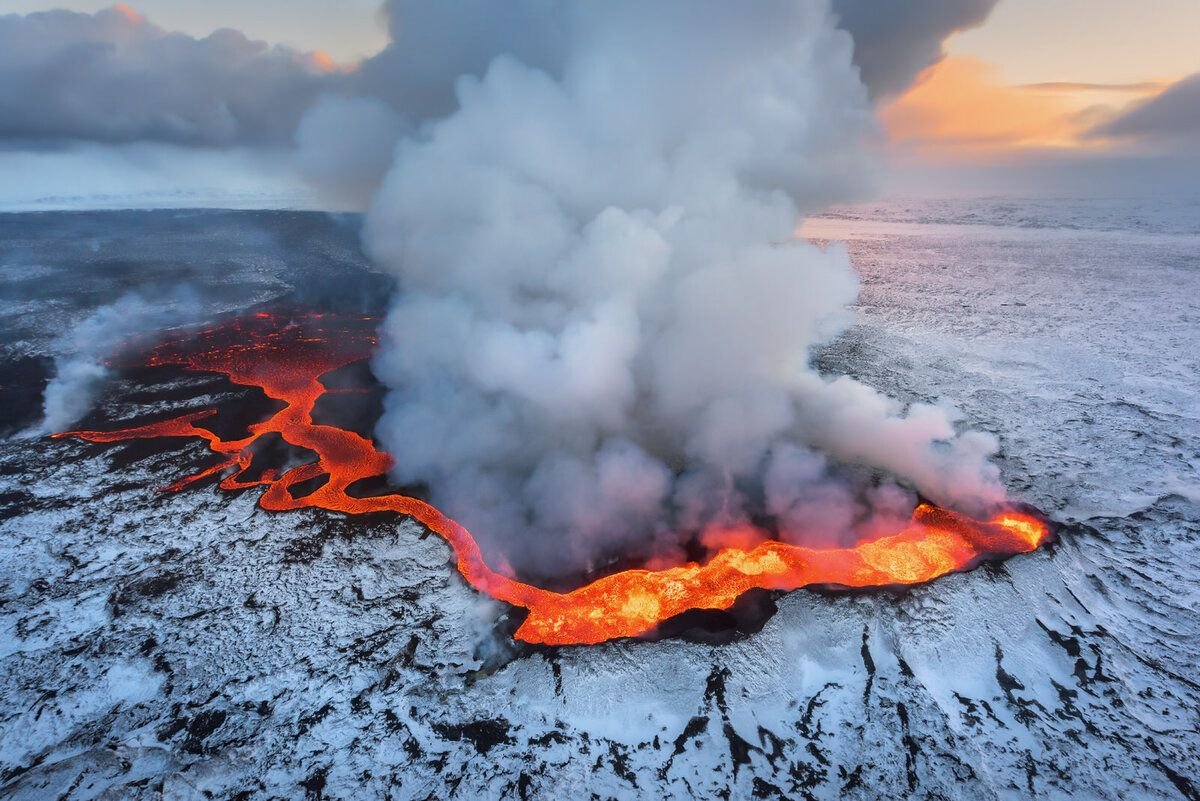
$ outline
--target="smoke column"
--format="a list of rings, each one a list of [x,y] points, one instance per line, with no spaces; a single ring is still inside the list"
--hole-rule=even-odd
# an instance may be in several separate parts
[[[435,503],[477,533],[491,563],[548,576],[599,566],[614,553],[668,561],[680,558],[681,535],[696,534],[715,547],[738,522],[770,518],[780,537],[800,541],[863,536],[910,513],[917,493],[971,512],[1003,499],[991,435],[958,432],[948,412],[925,404],[906,409],[853,378],[820,376],[809,365],[808,350],[845,329],[858,284],[845,250],[816,248],[793,235],[803,214],[860,191],[868,183],[874,120],[848,37],[823,2],[800,0],[545,1],[514,4],[515,20],[490,39],[476,30],[462,63],[487,65],[424,98],[444,114],[409,127],[368,213],[364,239],[374,260],[399,276],[401,288],[385,322],[374,370],[390,389],[377,435],[395,458],[394,479],[429,485]],[[553,31],[553,46],[534,46],[512,31]],[[417,26],[446,17],[412,2]]]
[[[199,317],[201,305],[192,290],[184,285],[161,299],[150,300],[137,293],[127,293],[114,302],[97,309],[55,343],[55,374],[48,384],[44,394],[44,418],[40,426],[41,431],[47,433],[63,431],[90,411],[97,395],[111,374],[105,362],[130,337],[156,329],[177,325]]]

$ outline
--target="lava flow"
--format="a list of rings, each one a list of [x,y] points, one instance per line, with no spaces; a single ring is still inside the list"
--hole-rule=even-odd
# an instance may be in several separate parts
[[[974,566],[983,558],[1033,551],[1049,537],[1048,526],[1037,517],[1014,510],[983,522],[926,503],[917,507],[909,523],[898,532],[849,547],[809,548],[771,540],[749,549],[732,547],[721,550],[705,564],[692,563],[663,570],[629,570],[606,576],[570,592],[556,593],[518,581],[490,569],[470,532],[429,504],[401,494],[354,498],[347,489],[360,480],[386,474],[392,460],[370,440],[354,432],[313,422],[314,405],[328,391],[320,377],[366,358],[375,342],[370,320],[307,316],[284,325],[285,318],[262,313],[160,345],[151,352],[149,363],[223,374],[236,384],[258,388],[284,406],[264,421],[250,426],[245,438],[226,440],[201,425],[215,410],[196,411],[165,421],[114,431],[75,431],[55,435],[104,443],[166,437],[201,438],[222,460],[165,488],[175,492],[201,479],[225,473],[218,486],[227,490],[265,486],[259,504],[271,512],[313,507],[349,514],[392,512],[410,516],[445,539],[454,551],[459,572],[471,585],[490,596],[530,611],[514,637],[529,642],[555,645],[586,644],[646,634],[667,619],[693,609],[725,610],[750,589],[789,590],[815,584],[858,588],[919,583]],[[270,470],[250,478],[253,444],[269,433],[316,454],[316,460],[280,473]],[[291,488],[328,477],[319,487],[295,498]]]

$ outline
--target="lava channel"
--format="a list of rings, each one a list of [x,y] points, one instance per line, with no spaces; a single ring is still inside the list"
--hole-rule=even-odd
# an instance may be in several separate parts
[[[222,459],[217,464],[174,482],[163,491],[179,491],[202,479],[224,473],[218,485],[227,491],[264,486],[259,505],[273,512],[313,507],[353,515],[390,511],[413,518],[445,539],[453,550],[459,572],[476,590],[529,612],[513,636],[518,640],[551,645],[588,644],[648,634],[664,621],[692,609],[725,610],[750,589],[789,591],[813,584],[859,588],[917,584],[977,565],[981,560],[1033,551],[1051,536],[1046,522],[1031,514],[1011,509],[982,522],[931,504],[920,504],[902,530],[851,547],[811,548],[770,540],[751,548],[725,547],[704,564],[692,563],[660,570],[628,570],[608,575],[569,592],[557,593],[527,584],[490,569],[470,532],[427,502],[400,494],[353,498],[347,488],[360,480],[385,475],[392,462],[372,441],[352,431],[313,422],[315,402],[328,391],[319,378],[368,357],[375,344],[373,320],[313,314],[297,317],[260,313],[161,344],[150,352],[149,365],[172,365],[195,371],[223,374],[239,386],[256,387],[283,406],[266,420],[250,426],[246,437],[226,440],[199,424],[217,414],[214,409],[192,412],[157,423],[113,431],[72,431],[53,435],[104,443],[157,438],[200,438]],[[253,443],[270,433],[316,454],[316,460],[281,473],[269,469],[257,477],[249,476]],[[296,498],[290,488],[328,476],[324,484]]]

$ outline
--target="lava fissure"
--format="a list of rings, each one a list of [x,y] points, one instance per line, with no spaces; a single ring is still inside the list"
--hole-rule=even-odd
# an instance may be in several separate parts
[[[553,645],[588,644],[649,633],[660,623],[692,609],[725,610],[750,589],[791,590],[814,584],[859,588],[920,583],[974,566],[983,558],[1033,551],[1049,537],[1049,527],[1036,517],[1013,509],[983,522],[926,503],[917,507],[909,524],[896,533],[849,547],[809,548],[769,539],[752,548],[726,547],[704,564],[692,563],[661,570],[628,570],[608,575],[569,592],[560,593],[538,588],[492,570],[468,530],[426,502],[396,493],[356,498],[347,491],[353,483],[386,474],[392,459],[359,433],[313,421],[316,401],[329,392],[320,377],[366,358],[375,344],[371,318],[337,319],[315,314],[281,325],[283,318],[261,313],[200,332],[193,339],[165,342],[152,351],[149,363],[223,374],[236,384],[257,388],[283,405],[264,421],[249,426],[246,437],[227,440],[199,424],[216,414],[214,410],[191,412],[168,420],[116,431],[74,431],[55,435],[104,443],[167,437],[200,438],[223,460],[162,489],[175,493],[205,478],[226,473],[218,485],[226,491],[264,486],[259,505],[272,512],[314,507],[354,515],[389,511],[413,518],[445,539],[453,550],[459,572],[475,589],[530,612],[513,636],[527,642]],[[279,473],[269,469],[256,478],[246,477],[252,461],[252,445],[270,433],[317,455],[316,460]],[[328,480],[308,492],[323,476]]]

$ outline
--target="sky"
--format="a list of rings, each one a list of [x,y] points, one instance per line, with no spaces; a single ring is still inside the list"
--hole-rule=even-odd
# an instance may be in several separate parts
[[[951,36],[946,47],[952,55],[974,56],[999,68],[1006,80],[1014,84],[1058,81],[1071,82],[1116,83],[1175,79],[1200,69],[1200,3],[1187,0],[1002,0],[982,27]]]
[[[1139,136],[1117,135],[1110,122],[1154,101],[1172,85],[1200,71],[1200,3],[1189,0],[1001,0],[982,26],[950,35],[944,45],[945,59],[927,69],[913,87],[878,112],[888,135],[890,174],[886,189],[896,194],[1047,194],[1056,190],[1066,194],[1138,194],[1160,190],[1170,194],[1190,193],[1199,175],[1200,131],[1193,124],[1173,132]],[[1184,100],[1194,108],[1200,106],[1200,92]]]
[[[1184,79],[1200,72],[1200,4],[1192,0],[943,0],[923,0],[932,8],[973,8],[940,44],[944,57],[921,72],[915,81],[902,80],[903,92],[879,91],[875,108],[884,132],[885,194],[988,192],[990,174],[1007,187],[1025,182],[1039,192],[1037,173],[1051,166],[1061,187],[1064,173],[1081,173],[1098,164],[1097,173],[1126,174],[1129,170],[1110,170],[1114,161],[1157,163],[1166,175],[1178,174],[1181,186],[1200,173],[1200,84],[1192,88]],[[288,99],[277,127],[291,131],[320,89],[303,71],[351,74],[388,45],[387,12],[378,0],[137,0],[129,10],[159,28],[203,39],[219,29],[234,28],[247,38],[289,48],[300,56],[271,52],[272,69],[244,62],[242,77],[216,76],[220,92],[185,100],[205,110],[203,115],[186,111],[188,134],[161,131],[181,117],[178,107],[139,123],[140,108],[117,114],[98,104],[93,117],[107,128],[97,137],[108,144],[106,174],[128,170],[153,185],[156,173],[176,182],[180,171],[145,167],[170,163],[171,147],[286,147],[288,137],[270,129],[273,122],[242,113],[234,123],[218,119],[230,100],[248,92],[229,88],[231,82],[256,88],[261,81],[276,81],[272,91]],[[79,135],[63,121],[81,101],[75,96],[59,110],[34,110],[35,127],[8,133],[9,146],[0,145],[0,166],[32,174],[27,160],[15,166],[12,142],[38,141],[48,135],[60,144]],[[91,14],[112,5],[104,0],[0,0],[0,15],[64,8]],[[847,16],[865,16],[884,7],[863,0],[833,0]],[[73,172],[69,166],[47,171],[46,195],[68,189],[53,184]],[[909,21],[897,18],[875,21],[902,34]],[[87,76],[94,85],[82,100],[115,89]],[[182,71],[192,57],[181,50],[171,63]],[[391,58],[392,68],[410,70],[424,65]],[[239,55],[254,59],[250,42],[237,44]],[[211,58],[224,61],[216,44],[206,39]],[[245,172],[244,152],[230,162]],[[279,159],[272,155],[270,171],[278,178]],[[4,79],[4,56],[0,53],[0,79]],[[6,112],[0,87],[0,114]],[[186,101],[167,97],[167,105]]]

